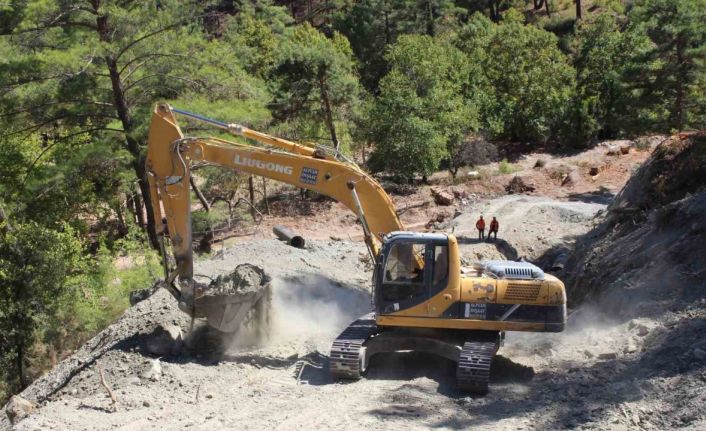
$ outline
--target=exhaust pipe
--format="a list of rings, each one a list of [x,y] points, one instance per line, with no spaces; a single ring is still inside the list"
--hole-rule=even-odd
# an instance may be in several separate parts
[[[273,226],[273,233],[281,240],[285,241],[289,245],[298,248],[305,248],[305,240],[303,236],[297,234],[284,226],[280,225]]]

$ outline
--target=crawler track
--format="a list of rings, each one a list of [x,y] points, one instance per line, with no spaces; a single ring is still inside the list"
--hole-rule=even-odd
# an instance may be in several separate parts
[[[331,377],[335,380],[342,379],[360,379],[363,372],[363,344],[378,331],[373,312],[359,318],[346,328],[334,341],[332,345],[329,360]]]
[[[499,339],[492,340],[480,338],[481,339],[470,339],[465,342],[460,353],[457,368],[457,385],[460,390],[482,395],[487,393],[490,375],[490,371],[492,360],[499,348]]]

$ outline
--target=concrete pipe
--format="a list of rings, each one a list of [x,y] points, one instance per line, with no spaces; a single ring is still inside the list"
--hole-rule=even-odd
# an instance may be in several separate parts
[[[297,248],[305,248],[305,241],[304,237],[292,231],[284,226],[280,225],[273,226],[273,232],[279,239],[287,242],[287,244]]]
[[[564,269],[565,265],[568,260],[569,256],[567,253],[560,253],[555,259],[551,267],[551,270],[555,271],[559,271]]]

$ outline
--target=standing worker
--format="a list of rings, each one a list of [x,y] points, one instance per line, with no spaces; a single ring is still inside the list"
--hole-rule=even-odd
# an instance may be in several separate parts
[[[496,218],[497,217],[493,217],[489,227],[488,238],[489,239],[492,234],[494,234],[494,238],[496,241],[497,237],[497,233],[499,228],[499,223]]]
[[[483,241],[485,238],[485,222],[482,215],[479,218],[476,223],[476,228],[478,229],[479,241]]]

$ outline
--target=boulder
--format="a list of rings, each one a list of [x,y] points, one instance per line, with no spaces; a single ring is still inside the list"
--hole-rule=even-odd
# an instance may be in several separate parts
[[[516,176],[508,183],[505,189],[508,193],[513,194],[518,194],[522,193],[531,192],[537,188],[533,185],[528,183],[522,177]]]
[[[183,338],[181,328],[176,325],[163,324],[156,327],[154,331],[148,335],[145,345],[146,350],[151,354],[158,356],[174,355],[178,355],[183,346]]]
[[[572,171],[563,178],[561,185],[564,186],[572,186],[578,183],[580,177],[576,171]]]
[[[606,153],[607,155],[612,156],[618,156],[621,154],[620,147],[619,145],[612,144],[607,146],[608,150]]]
[[[141,379],[146,379],[152,381],[159,381],[162,375],[162,367],[159,359],[155,359],[150,361],[149,362],[140,375]]]
[[[15,395],[10,398],[10,400],[6,407],[6,414],[11,423],[15,424],[36,410],[36,405],[33,403],[19,396]]]
[[[467,191],[459,187],[453,187],[452,186],[451,191],[456,199],[468,199],[469,195]]]
[[[454,201],[454,195],[446,191],[436,189],[432,188],[431,193],[434,200],[437,205],[446,206],[452,205]]]

